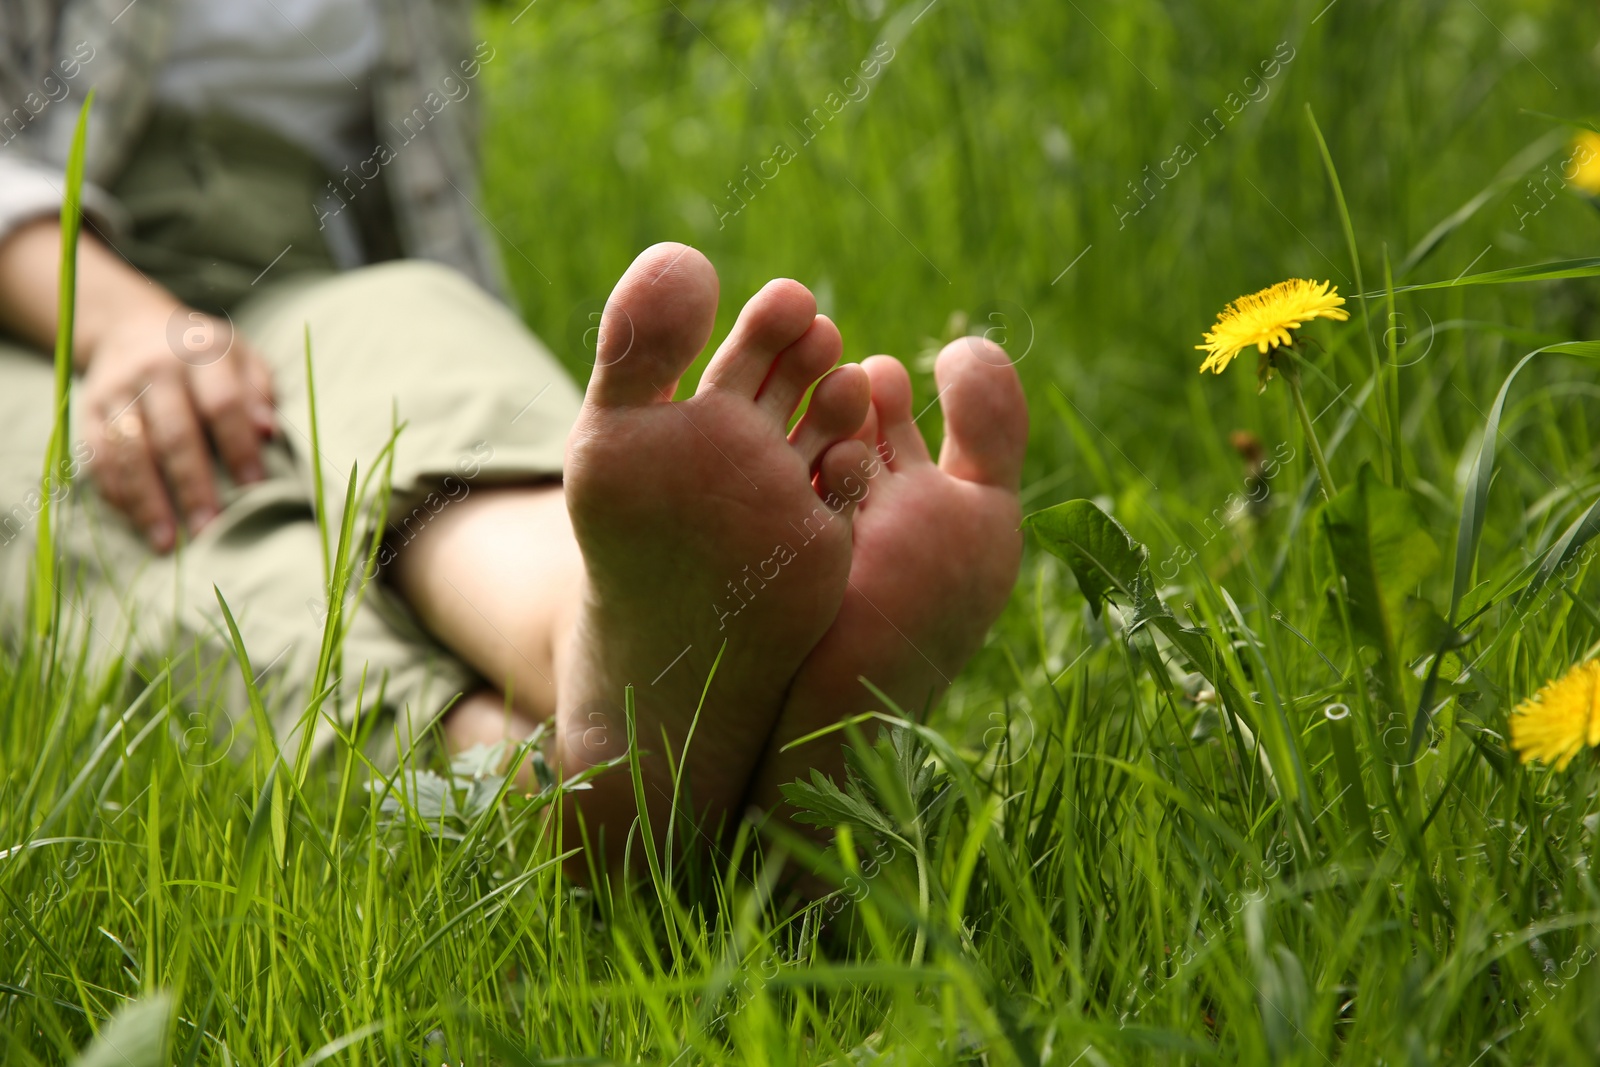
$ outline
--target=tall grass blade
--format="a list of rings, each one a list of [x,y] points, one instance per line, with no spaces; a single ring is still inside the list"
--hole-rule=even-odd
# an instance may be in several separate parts
[[[36,554],[33,593],[33,625],[35,637],[42,642],[54,635],[54,623],[60,609],[61,595],[56,570],[60,551],[59,533],[53,522],[53,506],[63,499],[71,477],[69,453],[71,380],[74,358],[77,258],[82,212],[81,207],[87,125],[95,94],[91,89],[79,113],[66,166],[64,195],[59,217],[61,240],[56,337],[54,347],[54,418],[41,481],[41,496],[36,523]]]
[[[1306,115],[1316,141],[1334,197],[1340,223],[1346,243],[1361,307],[1362,323],[1361,331],[1369,357],[1371,373],[1380,384],[1376,392],[1378,421],[1386,448],[1398,437],[1398,430],[1390,425],[1398,417],[1390,408],[1390,390],[1382,385],[1385,376],[1371,328],[1369,298],[1365,291],[1363,272],[1352,219],[1341,182],[1329,149],[1309,102],[1305,106]],[[1392,465],[1398,465],[1398,458],[1391,458]]]
[[[1581,516],[1572,522],[1542,557],[1535,572],[1519,596],[1514,610],[1519,613],[1531,604],[1551,578],[1557,572],[1571,563],[1584,546],[1600,532],[1600,499],[1596,499]]]
[[[1507,190],[1539,163],[1560,147],[1565,139],[1565,132],[1557,128],[1542,135],[1520,151],[1476,194],[1429,230],[1409,251],[1396,271],[1403,278],[1434,253],[1446,239],[1472,219],[1482,207]]]
[[[1446,281],[1419,283],[1397,286],[1394,291],[1400,293],[1474,286],[1494,286],[1553,280],[1584,278],[1600,275],[1600,257],[1584,257],[1575,259],[1500,269],[1476,274],[1470,274]],[[1381,296],[1382,292],[1362,295]]]
[[[1600,342],[1568,342],[1537,349],[1524,355],[1504,379],[1486,418],[1481,442],[1470,469],[1461,508],[1456,541],[1456,553],[1448,619],[1454,623],[1462,598],[1469,588],[1486,515],[1498,441],[1500,422],[1508,394],[1518,375],[1535,357],[1545,353],[1569,354],[1589,358],[1600,358]]]

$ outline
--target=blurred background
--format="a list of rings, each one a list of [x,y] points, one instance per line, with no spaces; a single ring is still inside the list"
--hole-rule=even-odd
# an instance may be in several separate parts
[[[761,3],[607,0],[575,5],[513,0],[484,10],[483,34],[496,51],[482,78],[488,109],[485,211],[504,240],[506,260],[525,316],[584,379],[584,332],[618,274],[645,244],[672,238],[703,248],[722,274],[721,337],[742,301],[773,275],[807,283],[842,330],[848,360],[883,351],[911,362],[922,404],[935,395],[925,357],[953,333],[989,331],[1018,357],[1034,410],[1025,502],[1032,508],[1077,495],[1113,495],[1128,522],[1165,487],[1236,489],[1228,432],[1240,427],[1277,441],[1292,428],[1285,395],[1258,396],[1249,370],[1201,379],[1194,345],[1227,301],[1292,275],[1333,281],[1347,296],[1357,291],[1351,259],[1307,109],[1315,114],[1345,190],[1368,290],[1383,288],[1385,255],[1399,283],[1597,252],[1600,214],[1558,178],[1573,131],[1559,120],[1592,116],[1600,77],[1600,7],[1535,0],[1344,0],[1246,5],[1218,0],[831,0]],[[1450,464],[1483,416],[1444,385],[1450,381],[1485,408],[1513,358],[1502,333],[1426,332],[1429,320],[1493,320],[1563,337],[1594,335],[1593,285],[1475,289],[1396,309],[1396,341],[1432,346],[1401,378],[1403,393],[1450,392],[1455,403],[1405,407],[1436,429]],[[1430,230],[1472,201],[1476,209],[1418,262],[1405,262]],[[1353,330],[1347,351],[1328,354],[1364,370],[1369,356]],[[1307,403],[1330,402],[1338,391],[1310,383]],[[921,421],[936,436],[937,407]]]

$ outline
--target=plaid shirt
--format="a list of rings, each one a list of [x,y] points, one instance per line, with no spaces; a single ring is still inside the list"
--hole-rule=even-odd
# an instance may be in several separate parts
[[[92,86],[96,91],[86,157],[85,209],[114,243],[123,212],[108,193],[140,136],[152,105],[155,76],[164,59],[171,0],[0,0],[0,241],[19,224],[59,212],[64,168],[82,98]],[[384,23],[384,52],[372,76],[373,125],[382,150],[363,163],[368,181],[380,167],[394,207],[398,235],[405,254],[454,266],[498,296],[506,292],[496,247],[484,230],[476,203],[478,180],[475,152],[478,127],[476,99],[462,89],[494,55],[487,45],[470,41],[471,0],[378,0]]]

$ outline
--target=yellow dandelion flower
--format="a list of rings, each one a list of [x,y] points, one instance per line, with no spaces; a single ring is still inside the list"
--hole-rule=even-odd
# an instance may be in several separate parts
[[[1600,196],[1600,133],[1590,130],[1581,130],[1573,140],[1571,153],[1565,170],[1570,169],[1571,173],[1567,177],[1569,184],[1579,191],[1591,196]]]
[[[1524,763],[1536,759],[1554,763],[1557,770],[1563,770],[1585,746],[1600,745],[1600,659],[1593,659],[1574,667],[1558,680],[1551,681],[1515,708],[1510,722],[1512,746],[1518,751]]]
[[[1316,318],[1346,321],[1349,315],[1340,307],[1346,302],[1329,282],[1318,283],[1302,279],[1290,279],[1234,301],[1220,314],[1212,330],[1204,334],[1204,343],[1195,347],[1209,353],[1199,370],[1221,373],[1241,351],[1253,345],[1264,355],[1272,348],[1292,342],[1291,331]]]

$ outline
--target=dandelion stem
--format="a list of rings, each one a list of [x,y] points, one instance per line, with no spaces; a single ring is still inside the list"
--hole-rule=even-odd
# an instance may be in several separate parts
[[[1299,356],[1290,346],[1279,349],[1286,357],[1281,364],[1282,375],[1288,386],[1310,451],[1317,469],[1324,497],[1331,500],[1337,491],[1328,468],[1327,462],[1313,427],[1312,421],[1302,395],[1298,362]]]

